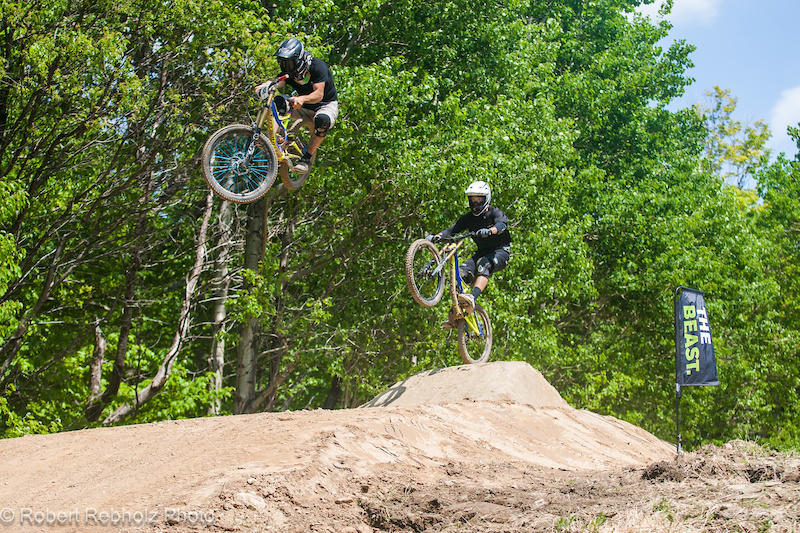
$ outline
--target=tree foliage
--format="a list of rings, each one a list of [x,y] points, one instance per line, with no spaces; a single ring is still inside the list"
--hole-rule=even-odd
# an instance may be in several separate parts
[[[413,372],[459,363],[453,336],[438,328],[446,310],[421,309],[407,295],[401,265],[411,240],[449,226],[466,208],[463,190],[470,181],[483,178],[493,185],[493,201],[510,215],[513,246],[510,267],[494,277],[481,298],[493,321],[496,339],[492,360],[526,360],[539,369],[573,405],[624,418],[668,439],[674,429],[672,295],[679,284],[703,289],[709,302],[722,386],[684,395],[687,445],[739,436],[795,446],[798,432],[797,303],[797,161],[761,158],[768,130],[760,125],[744,130],[730,119],[731,97],[720,89],[716,108],[669,111],[666,105],[684,90],[692,46],[680,41],[662,49],[669,25],[636,14],[637,1],[615,0],[485,4],[473,0],[281,3],[267,9],[251,1],[178,1],[165,6],[146,2],[3,5],[0,29],[5,60],[0,94],[0,365],[0,408],[5,436],[108,424],[266,410],[354,407]],[[342,105],[339,120],[323,144],[311,178],[298,192],[275,187],[264,200],[236,207],[210,196],[200,174],[198,155],[206,136],[223,124],[244,121],[253,87],[278,68],[271,56],[279,41],[294,33],[333,68]],[[726,182],[723,161],[760,184],[756,194]]]

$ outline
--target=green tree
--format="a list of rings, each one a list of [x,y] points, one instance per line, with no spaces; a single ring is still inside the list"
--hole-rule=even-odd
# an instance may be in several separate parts
[[[783,443],[795,438],[796,402],[790,393],[798,373],[761,353],[787,358],[794,348],[796,317],[793,162],[768,166],[758,153],[767,130],[755,128],[743,144],[734,139],[740,130],[709,128],[709,116],[692,109],[670,112],[665,106],[684,90],[691,46],[681,41],[661,48],[670,26],[634,14],[638,1],[610,0],[486,5],[470,0],[425,4],[396,0],[366,4],[345,0],[310,6],[290,1],[266,10],[256,3],[224,1],[200,4],[187,0],[169,6],[51,5],[25,11],[4,10],[5,66],[3,147],[1,195],[12,199],[0,211],[0,247],[13,253],[0,262],[0,326],[7,330],[0,353],[5,434],[198,415],[358,405],[411,372],[459,363],[452,336],[438,328],[446,309],[421,309],[407,295],[401,266],[411,240],[448,226],[467,209],[463,189],[475,178],[491,182],[494,200],[512,218],[513,254],[509,268],[496,276],[481,299],[496,326],[493,359],[524,359],[540,369],[572,404],[625,418],[668,439],[672,434],[673,356],[672,295],[677,284],[698,287],[707,293],[723,386],[686,395],[685,415],[696,422],[685,435],[691,443],[741,436],[761,437],[781,419]],[[340,118],[323,145],[310,179],[299,191],[287,192],[278,184],[262,202],[236,207],[211,197],[198,174],[197,155],[207,135],[222,124],[240,121],[251,103],[252,87],[277,70],[271,53],[290,30],[333,67],[341,102]],[[745,175],[759,177],[763,206],[753,193],[726,185],[720,156]],[[717,141],[731,144],[732,151],[707,155],[706,148]]]
[[[709,106],[698,106],[697,110],[703,117],[707,134],[704,163],[708,171],[721,175],[727,180],[730,180],[743,190],[750,179],[755,178],[754,173],[764,166],[763,159],[769,155],[765,146],[770,134],[768,126],[762,121],[757,121],[752,124],[745,125],[732,117],[738,101],[730,95],[730,90],[715,87],[713,91],[707,91],[706,96],[710,101]]]
[[[165,7],[147,3],[63,2],[25,6],[5,3],[0,21],[5,70],[0,89],[0,168],[4,194],[11,200],[2,210],[3,242],[19,253],[4,255],[2,308],[7,329],[9,309],[17,312],[0,348],[0,388],[9,400],[7,406],[23,417],[27,412],[57,428],[78,426],[104,418],[103,411],[137,396],[139,389],[165,385],[150,379],[174,368],[198,372],[190,354],[177,355],[192,334],[187,324],[199,294],[186,290],[199,268],[195,258],[205,239],[200,222],[212,205],[197,172],[198,144],[220,112],[216,104],[224,80],[241,78],[254,61],[242,53],[250,46],[259,49],[260,7],[245,3],[185,1]],[[209,58],[208,46],[225,42],[225,53]],[[196,414],[176,406],[175,413]]]

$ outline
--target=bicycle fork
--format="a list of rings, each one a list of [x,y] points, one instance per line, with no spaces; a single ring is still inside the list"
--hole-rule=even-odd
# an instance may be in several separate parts
[[[236,163],[236,165],[242,167],[246,168],[250,166],[252,162],[255,153],[256,145],[261,133],[261,128],[257,125],[253,124],[253,133],[250,140],[242,160]]]

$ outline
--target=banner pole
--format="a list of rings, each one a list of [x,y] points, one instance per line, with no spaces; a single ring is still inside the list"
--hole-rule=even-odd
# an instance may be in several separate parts
[[[676,383],[676,455],[682,455],[681,444],[680,419],[680,409],[681,387],[680,383]]]
[[[680,418],[680,413],[681,383],[678,338],[679,331],[678,316],[678,308],[679,294],[684,287],[679,285],[675,290],[674,301],[675,315],[675,323],[674,321],[676,344],[675,363],[676,397],[675,401],[676,419],[676,454],[680,456],[682,452],[681,447]]]

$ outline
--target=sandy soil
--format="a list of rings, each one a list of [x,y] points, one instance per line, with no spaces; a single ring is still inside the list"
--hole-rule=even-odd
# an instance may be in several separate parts
[[[0,531],[129,531],[133,532],[246,531],[358,533],[372,532],[701,531],[800,531],[800,459],[770,452],[750,443],[736,442],[675,456],[675,447],[630,424],[570,407],[534,368],[519,361],[447,368],[419,374],[392,387],[360,409],[276,413],[184,420],[0,440]]]

